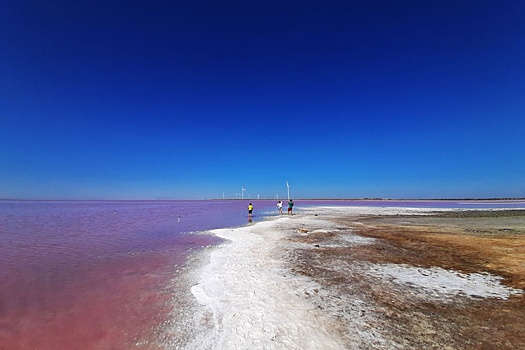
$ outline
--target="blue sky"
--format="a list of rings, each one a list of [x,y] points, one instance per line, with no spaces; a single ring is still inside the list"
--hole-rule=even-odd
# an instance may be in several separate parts
[[[7,1],[0,10],[0,198],[77,199],[200,199],[235,196],[243,185],[252,197],[286,196],[286,180],[291,184],[293,198],[381,197],[403,198],[525,197],[525,26],[523,1],[192,1],[51,1]]]

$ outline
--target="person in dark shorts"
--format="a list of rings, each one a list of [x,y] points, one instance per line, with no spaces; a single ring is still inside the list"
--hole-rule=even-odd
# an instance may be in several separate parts
[[[288,214],[293,215],[293,208],[294,204],[292,199],[290,199],[288,203]]]
[[[252,215],[253,210],[253,206],[252,203],[249,203],[248,208],[248,216],[251,217]]]

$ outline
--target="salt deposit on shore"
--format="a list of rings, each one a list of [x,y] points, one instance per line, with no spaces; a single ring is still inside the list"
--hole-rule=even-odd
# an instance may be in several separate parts
[[[362,344],[377,344],[378,348],[390,348],[397,345],[384,340],[381,331],[372,327],[374,316],[373,305],[366,305],[365,300],[348,300],[342,295],[350,310],[354,304],[360,306],[346,316],[351,323],[350,332],[355,329],[354,339],[342,338],[328,304],[321,308],[323,300],[332,296],[323,293],[322,288],[309,278],[294,273],[286,263],[287,251],[294,249],[293,244],[285,238],[300,227],[308,227],[304,234],[322,230],[339,230],[334,224],[326,219],[340,216],[375,215],[406,215],[430,213],[436,209],[340,207],[311,208],[291,217],[285,216],[240,228],[215,230],[211,232],[228,241],[211,253],[209,263],[202,269],[198,283],[192,287],[192,292],[202,307],[195,317],[195,325],[204,332],[196,332],[195,340],[187,348],[194,349],[327,349],[368,348]],[[408,266],[371,264],[359,267],[360,271],[367,270],[369,275],[394,282],[433,296],[446,298],[452,295],[482,298],[504,298],[523,292],[500,285],[498,277],[485,274],[461,274],[439,268],[423,270]],[[371,244],[372,240],[350,234],[341,244]],[[309,298],[315,292],[316,300]]]
[[[212,313],[207,316],[205,311],[201,316],[201,323],[210,317],[211,327],[209,332],[197,338],[191,347],[197,349],[252,349],[275,348],[298,349],[340,349],[344,346],[330,330],[331,320],[307,301],[299,291],[312,283],[306,279],[293,275],[284,268],[275,249],[283,234],[280,228],[287,225],[291,218],[285,217],[276,220],[263,222],[243,228],[214,230],[213,233],[220,237],[228,239],[231,243],[213,252],[210,258],[210,262],[203,270],[199,284],[192,288],[193,295]]]
[[[402,264],[374,264],[370,270],[369,274],[386,278],[390,278],[396,283],[408,285],[421,291],[426,291],[425,296],[442,300],[448,296],[452,296],[463,295],[470,298],[487,298],[506,299],[513,295],[521,294],[523,291],[516,289],[507,287],[501,284],[502,277],[492,275],[488,273],[476,273],[466,274],[455,271],[446,270],[438,267],[428,268],[422,268],[409,266]]]

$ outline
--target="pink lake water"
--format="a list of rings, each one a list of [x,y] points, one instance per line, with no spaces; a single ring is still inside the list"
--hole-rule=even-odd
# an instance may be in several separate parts
[[[197,233],[214,228],[239,226],[247,223],[246,206],[249,200],[241,201],[78,201],[0,201],[0,349],[127,349],[131,348],[158,349],[155,330],[170,316],[174,292],[173,284],[190,254],[203,248],[220,242],[216,237]],[[524,201],[493,202],[423,201],[412,202],[378,201],[297,201],[294,210],[300,210],[301,206],[322,205],[354,205],[471,208],[524,208]],[[253,201],[255,208],[255,221],[276,213],[275,201]]]
[[[206,201],[120,202],[0,201],[0,349],[128,349],[138,342],[153,340],[155,328],[170,314],[167,304],[174,292],[166,288],[174,278],[190,253],[205,246],[216,244],[220,241],[213,236],[196,234],[195,232],[219,227],[238,226],[245,223],[244,204],[239,202]]]

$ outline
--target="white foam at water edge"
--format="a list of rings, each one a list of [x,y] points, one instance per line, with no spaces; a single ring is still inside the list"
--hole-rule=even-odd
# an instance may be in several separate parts
[[[497,276],[487,273],[474,273],[466,274],[437,267],[426,268],[414,267],[402,264],[374,264],[368,272],[373,275],[379,277],[391,277],[393,282],[419,288],[432,294],[437,297],[457,296],[456,295],[472,298],[484,298],[507,299],[512,295],[516,295],[524,293],[522,289],[517,289],[505,286],[501,284],[502,277]]]

